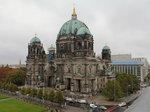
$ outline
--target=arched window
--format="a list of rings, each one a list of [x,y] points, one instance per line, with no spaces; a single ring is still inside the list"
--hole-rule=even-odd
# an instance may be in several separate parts
[[[71,73],[71,68],[68,68],[68,73]]]
[[[79,66],[78,71],[79,74],[81,72],[81,68]]]

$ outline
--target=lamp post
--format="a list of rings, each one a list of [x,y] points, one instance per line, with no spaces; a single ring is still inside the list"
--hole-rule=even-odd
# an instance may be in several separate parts
[[[72,76],[71,83],[70,87],[71,86],[70,90],[73,91],[74,91],[74,79],[73,74],[74,76],[74,64],[71,64],[71,70]]]
[[[127,85],[127,97],[128,95],[129,87],[132,85]]]
[[[115,100],[115,93],[116,95],[115,90],[115,80],[113,81],[114,87],[114,102]]]

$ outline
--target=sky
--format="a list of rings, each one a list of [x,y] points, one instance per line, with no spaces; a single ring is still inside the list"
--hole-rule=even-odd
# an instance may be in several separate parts
[[[107,44],[111,49],[111,54],[132,54],[132,57],[146,57],[150,62],[150,12],[149,14],[150,6],[150,0],[0,0],[0,64],[18,64],[20,59],[25,64],[28,48],[28,44],[33,37],[37,34],[37,36],[43,44],[45,51],[53,44],[55,46],[57,35],[61,27],[66,21],[70,20],[73,8],[73,4],[75,4],[77,15],[79,20],[83,21],[88,27],[94,38],[94,50],[97,55],[101,54],[102,47]]]

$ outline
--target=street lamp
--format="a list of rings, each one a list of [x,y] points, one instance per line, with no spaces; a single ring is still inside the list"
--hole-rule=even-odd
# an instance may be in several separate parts
[[[115,80],[113,81],[114,87],[114,102],[115,100]]]
[[[129,87],[132,85],[127,85],[127,95],[128,97],[128,93]]]

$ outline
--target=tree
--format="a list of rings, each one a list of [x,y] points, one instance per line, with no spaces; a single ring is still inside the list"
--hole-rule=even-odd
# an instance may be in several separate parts
[[[54,89],[52,89],[49,91],[48,98],[52,103],[54,100],[55,93]]]
[[[49,92],[45,91],[44,92],[43,98],[46,100],[48,99],[48,93]]]
[[[10,91],[13,92],[17,91],[18,89],[17,85],[13,84],[10,84]]]
[[[8,77],[6,78],[6,82],[15,84],[19,86],[24,85],[25,81],[25,72],[21,70],[12,70],[14,71],[10,71]]]
[[[29,95],[33,97],[37,96],[37,89],[33,88],[32,87],[30,94]]]
[[[7,83],[4,82],[2,85],[2,87],[5,91],[7,87]]]
[[[30,94],[31,92],[31,88],[26,88],[25,90],[25,94]]]
[[[25,95],[26,93],[26,88],[22,87],[24,88],[21,88],[21,94]]]
[[[43,98],[43,92],[41,88],[38,92],[37,97],[41,99]]]
[[[144,79],[144,81],[146,81],[150,80],[150,73],[148,73],[148,74]]]
[[[118,81],[114,80],[112,81],[108,81],[105,86],[102,90],[102,94],[108,98],[110,100],[117,100],[119,98],[123,97],[124,94],[121,87],[120,88],[120,83]]]
[[[63,103],[64,100],[63,95],[61,90],[59,90],[55,92],[54,100],[55,102],[60,104]]]
[[[4,82],[8,76],[10,71],[14,70],[13,69],[8,67],[0,67],[0,81],[3,81]]]
[[[116,78],[116,80],[120,82],[120,85],[123,90],[124,93],[127,94],[127,95],[136,91],[139,90],[140,86],[140,81],[137,76],[125,73],[117,73]]]
[[[0,82],[0,89],[2,89],[2,84],[4,83]]]
[[[138,77],[134,75],[131,75],[132,79],[132,81],[133,81],[131,85],[134,87],[133,88],[133,92],[135,92],[139,90],[140,90],[140,81]],[[132,84],[133,84],[134,85],[132,85]]]

